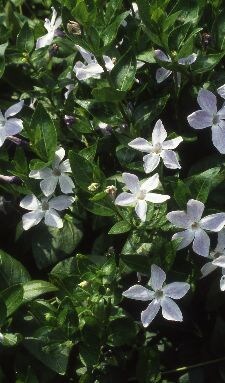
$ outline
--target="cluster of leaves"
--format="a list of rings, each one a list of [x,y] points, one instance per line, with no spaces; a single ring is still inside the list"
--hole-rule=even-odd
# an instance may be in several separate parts
[[[0,317],[0,382],[32,383],[71,382],[87,383],[134,382],[141,383],[160,382],[169,383],[224,382],[225,294],[220,291],[216,272],[206,279],[200,279],[200,268],[205,262],[188,248],[177,253],[178,242],[170,240],[174,230],[166,218],[167,211],[184,210],[190,197],[204,202],[208,213],[225,212],[224,193],[225,161],[212,144],[210,131],[197,133],[187,123],[187,116],[195,110],[197,94],[202,87],[214,91],[224,83],[225,27],[225,14],[222,0],[151,0],[137,0],[138,13],[130,0],[0,0],[0,107],[2,111],[20,100],[25,100],[25,105],[20,114],[24,128],[17,140],[6,140],[0,151]],[[184,138],[179,150],[181,170],[173,171],[161,168],[160,175],[163,191],[171,197],[169,204],[149,204],[145,224],[135,217],[133,209],[116,207],[114,203],[113,187],[122,190],[121,175],[123,171],[137,174],[141,178],[145,177],[141,154],[129,147],[128,143],[137,137],[150,138],[154,124],[160,117],[172,138],[179,135]],[[22,198],[29,194],[40,195],[39,183],[29,177],[30,171],[51,166],[58,144],[65,149],[71,166],[76,198],[72,206],[63,217],[63,229],[49,227],[42,223],[28,231],[23,230],[21,219],[23,212],[19,205]],[[121,293],[137,280],[137,272],[145,282],[149,279],[151,264],[159,265],[167,272],[170,280],[189,281],[193,291],[182,301],[183,323],[168,322],[158,317],[149,328],[145,329],[139,324],[141,304],[123,299]],[[74,64],[81,59],[76,44],[93,54],[104,70],[100,78],[91,78],[86,81],[78,81],[73,70]],[[51,14],[52,6],[62,18],[61,33],[54,37],[53,44],[35,50],[37,39],[45,34],[44,19]],[[161,65],[175,73],[181,72],[181,86],[170,76],[164,83],[157,84],[155,74]],[[197,60],[190,66],[179,65],[177,60],[193,53],[197,53]],[[173,58],[171,62],[161,62],[154,55],[154,49],[160,49]],[[105,69],[103,54],[114,59],[114,67],[110,72]],[[70,83],[74,86],[66,99],[65,92]],[[103,131],[101,123],[108,125]]]

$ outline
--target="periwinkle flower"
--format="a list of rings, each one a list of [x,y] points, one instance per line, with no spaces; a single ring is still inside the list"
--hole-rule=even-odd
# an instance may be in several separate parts
[[[46,18],[45,21],[44,26],[48,33],[45,35],[39,38],[38,39],[36,43],[36,50],[52,44],[54,36],[58,35],[57,34],[57,30],[61,24],[62,22],[61,16],[57,18],[57,13],[53,6],[52,8],[51,7],[52,11],[53,12],[51,20],[50,20]]]
[[[166,275],[164,271],[158,266],[153,264],[151,267],[151,277],[148,283],[149,286],[151,286],[152,290],[137,284],[132,286],[122,294],[124,297],[136,300],[145,301],[151,301],[147,308],[141,313],[141,320],[144,327],[147,327],[153,320],[159,311],[161,306],[162,310],[162,315],[165,319],[175,321],[182,321],[183,317],[179,307],[173,300],[182,298],[188,291],[190,287],[189,283],[182,282],[175,282],[165,285]]]
[[[181,167],[178,161],[176,154],[172,149],[175,149],[183,140],[181,136],[166,141],[167,133],[160,119],[156,123],[152,133],[152,143],[148,142],[146,139],[139,137],[131,141],[128,145],[133,148],[142,152],[150,153],[143,157],[144,165],[144,169],[146,173],[152,172],[158,165],[161,159],[166,167],[172,169],[180,169]]]
[[[202,217],[205,207],[203,203],[197,200],[192,199],[187,202],[187,212],[183,211],[173,211],[167,214],[167,218],[173,225],[177,227],[185,230],[177,233],[173,235],[172,239],[176,239],[180,238],[182,240],[178,248],[178,250],[186,247],[193,242],[193,251],[201,256],[208,257],[209,253],[210,243],[210,239],[206,231],[215,232],[219,232],[224,227],[225,223],[225,213],[218,213],[209,215],[203,218]]]
[[[58,182],[62,193],[68,194],[72,193],[75,186],[71,178],[66,174],[71,172],[70,164],[68,159],[63,161],[62,161],[65,156],[65,151],[61,146],[55,153],[55,158],[52,165],[52,168],[47,167],[39,170],[32,170],[29,175],[29,177],[37,179],[43,179],[40,183],[40,187],[44,195],[48,197],[53,194],[55,190]]]
[[[84,60],[85,60],[86,64],[82,63],[81,61],[77,61],[73,69],[75,73],[78,80],[83,81],[81,80],[86,80],[90,78],[100,78],[100,75],[105,71],[102,67],[97,61],[94,55],[78,45],[76,45],[76,47],[79,51]],[[111,71],[114,66],[114,64],[110,57],[103,55],[103,59],[105,63],[105,66],[108,71]]]
[[[40,200],[36,199],[38,198],[34,195],[27,195],[22,199],[19,206],[25,209],[30,211],[23,215],[22,218],[23,229],[27,230],[34,226],[38,225],[43,218],[46,225],[57,228],[63,228],[63,222],[57,211],[62,211],[66,209],[73,203],[74,199],[73,197],[64,195],[54,197],[50,199],[45,197]]]
[[[171,70],[164,68],[158,68],[156,72],[156,79],[157,83],[161,83],[173,73]],[[196,60],[197,58],[197,54],[193,53],[192,54],[186,57],[178,59],[178,64],[183,65],[189,65],[193,64]],[[158,49],[156,50],[155,51],[155,55],[158,60],[166,62],[172,62],[172,61],[171,57],[167,56],[164,52],[159,49]],[[175,75],[177,75],[178,85],[180,85],[181,76],[179,72]]]
[[[135,206],[135,211],[137,215],[143,222],[146,220],[147,206],[147,202],[158,203],[163,203],[171,197],[168,195],[164,195],[150,192],[157,188],[159,184],[159,176],[157,173],[150,177],[142,183],[141,183],[136,175],[128,173],[123,173],[122,175],[123,181],[130,192],[123,192],[117,196],[116,201],[115,199],[115,204],[121,206]]]
[[[225,105],[219,110],[217,110],[217,99],[215,95],[211,92],[205,89],[201,89],[198,94],[197,101],[201,109],[194,112],[187,117],[188,122],[192,128],[197,129],[203,129],[208,127],[212,127],[212,138],[213,144],[221,154],[225,154]],[[222,94],[222,89],[221,91],[219,87],[219,94]]]
[[[20,112],[23,107],[24,103],[24,101],[22,100],[8,108],[5,112],[4,116],[0,110],[0,147],[2,146],[7,138],[15,135],[21,132],[23,128],[23,121],[20,119],[12,117],[14,116]]]
[[[222,229],[218,234],[218,240],[216,248],[212,251],[210,252],[209,257],[211,261],[206,263],[201,269],[201,272],[203,276],[204,277],[208,275],[219,267],[221,267],[222,275],[220,281],[220,287],[221,291],[225,291],[225,229]]]

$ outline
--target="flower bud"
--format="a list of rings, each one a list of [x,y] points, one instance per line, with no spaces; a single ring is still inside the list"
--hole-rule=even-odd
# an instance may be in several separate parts
[[[75,21],[69,21],[67,24],[67,28],[68,32],[74,35],[81,35],[81,29],[79,23]]]
[[[116,194],[117,192],[117,188],[113,185],[109,185],[111,186],[107,186],[105,190],[105,194],[106,192],[112,200],[115,200]]]
[[[94,192],[98,189],[100,185],[97,183],[93,183],[89,185],[88,188],[89,191]]]

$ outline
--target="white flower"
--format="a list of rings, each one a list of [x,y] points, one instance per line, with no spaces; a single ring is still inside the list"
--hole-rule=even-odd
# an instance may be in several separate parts
[[[159,267],[153,264],[151,267],[151,277],[148,283],[152,288],[152,291],[140,285],[134,285],[121,294],[127,298],[144,301],[151,301],[147,308],[141,313],[141,320],[144,327],[146,327],[150,324],[157,314],[161,306],[162,309],[162,314],[165,319],[169,320],[178,321],[182,321],[183,317],[181,312],[177,304],[172,299],[180,299],[186,294],[190,287],[189,283],[181,282],[174,282],[167,285],[163,285],[166,279],[166,275],[164,271]]]
[[[59,181],[60,188],[63,193],[67,194],[72,193],[75,186],[72,180],[66,173],[71,172],[70,164],[68,159],[62,162],[65,155],[65,150],[61,147],[55,152],[55,158],[53,162],[52,169],[48,167],[38,170],[32,170],[29,175],[29,177],[37,179],[43,179],[40,183],[40,187],[43,193],[47,197],[54,193],[54,192]]]
[[[192,128],[197,129],[203,129],[208,127],[212,127],[212,138],[213,144],[221,154],[225,154],[225,105],[217,112],[217,100],[215,95],[211,92],[205,89],[201,89],[198,94],[197,101],[202,110],[198,110],[187,117],[188,122]]]
[[[161,83],[162,82],[172,74],[172,71],[165,68],[158,68],[156,72],[156,79],[157,83]],[[196,60],[197,58],[197,54],[194,53],[184,58],[180,58],[178,61],[178,64],[183,65],[189,65],[193,64]],[[159,50],[155,50],[155,55],[158,60],[166,62],[172,62],[172,59],[168,56],[162,51],[158,49]],[[178,85],[180,85],[181,78],[180,77],[180,73],[177,73]]]
[[[94,55],[87,51],[85,49],[78,45],[76,45],[76,47],[79,51],[84,60],[85,60],[86,64],[82,63],[81,61],[77,61],[73,69],[75,73],[78,80],[85,80],[89,78],[100,78],[101,73],[105,72],[104,71],[102,67],[98,63]],[[105,63],[106,69],[110,72],[114,66],[114,64],[110,57],[103,55],[103,59]]]
[[[4,142],[9,136],[13,136],[21,132],[23,128],[23,123],[21,119],[15,118],[10,118],[20,112],[23,107],[24,103],[23,99],[22,101],[19,102],[13,105],[6,110],[4,116],[3,115],[1,111],[0,112],[0,148],[4,143]]]
[[[74,87],[74,84],[69,84],[64,87],[67,89],[67,90],[64,95],[65,99],[67,100],[69,96],[69,94],[73,91]],[[72,77],[70,72],[69,72],[66,77],[66,78],[71,79],[71,77]]]
[[[73,202],[74,198],[70,196],[61,195],[50,199],[44,198],[40,201],[33,195],[27,195],[22,199],[20,203],[20,207],[31,211],[23,215],[22,219],[23,229],[27,230],[36,225],[44,218],[45,225],[59,228],[63,228],[63,222],[57,211],[62,211],[68,208]]]
[[[174,225],[185,230],[181,232],[177,233],[173,235],[172,239],[180,238],[182,240],[177,250],[187,247],[193,240],[193,251],[196,253],[205,257],[208,257],[209,253],[210,241],[208,234],[204,231],[207,230],[213,232],[218,232],[222,229],[225,224],[225,213],[220,213],[209,215],[203,218],[202,217],[203,212],[205,207],[203,203],[196,200],[192,199],[187,202],[187,213],[184,211],[173,211],[167,214],[167,219]]]
[[[225,84],[223,85],[217,89],[217,93],[223,98],[225,99]]]
[[[220,281],[220,287],[221,291],[225,291],[225,228],[218,233],[218,240],[216,248],[212,251],[210,252],[209,257],[211,261],[206,263],[201,269],[201,270],[203,277],[207,276],[208,275],[220,266],[222,269],[222,275]]]
[[[133,148],[140,151],[144,152],[149,153],[143,157],[144,165],[144,169],[146,173],[150,173],[157,167],[159,163],[161,157],[164,164],[167,168],[174,169],[181,168],[176,156],[175,152],[170,149],[174,149],[184,140],[180,136],[174,139],[166,141],[167,133],[160,119],[156,123],[152,133],[152,143],[148,142],[146,139],[138,137],[129,143],[128,145]]]
[[[56,35],[56,31],[59,27],[61,25],[62,21],[61,17],[58,17],[57,19],[57,14],[56,10],[52,7],[52,12],[53,12],[51,20],[50,20],[46,18],[45,21],[44,26],[48,33],[45,35],[39,38],[38,39],[36,43],[36,49],[42,48],[51,44],[55,35]]]
[[[171,197],[167,195],[158,194],[149,192],[158,187],[159,183],[159,176],[157,173],[150,177],[142,183],[140,183],[138,178],[136,175],[128,173],[122,173],[123,182],[127,185],[126,186],[132,193],[127,192],[123,192],[116,197],[115,204],[122,206],[135,206],[135,211],[137,215],[142,221],[146,221],[147,202],[160,203],[164,202]]]

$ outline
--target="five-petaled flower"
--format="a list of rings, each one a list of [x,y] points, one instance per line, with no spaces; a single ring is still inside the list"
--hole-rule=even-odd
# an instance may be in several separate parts
[[[220,287],[221,291],[225,291],[225,229],[222,229],[218,234],[218,240],[216,248],[212,251],[210,252],[209,257],[211,261],[206,263],[201,269],[201,270],[203,277],[207,276],[208,275],[220,266],[222,269],[222,275],[220,281]]]
[[[165,141],[167,137],[167,133],[160,119],[156,123],[152,133],[152,143],[149,142],[145,139],[139,137],[131,141],[128,145],[133,148],[140,151],[144,152],[149,153],[143,157],[144,165],[144,169],[146,173],[150,173],[157,167],[159,163],[161,157],[164,164],[167,168],[174,169],[181,168],[176,156],[175,152],[170,149],[174,149],[184,140],[180,136],[171,140]]]
[[[43,48],[43,47],[51,45],[52,42],[54,37],[57,33],[57,29],[58,29],[62,22],[61,16],[57,18],[57,14],[56,10],[52,7],[52,12],[53,12],[51,20],[50,20],[46,18],[45,21],[44,26],[48,33],[45,35],[39,38],[38,39],[36,43],[36,49]]]
[[[190,287],[189,283],[181,282],[174,282],[167,285],[163,285],[166,279],[166,275],[164,271],[159,267],[153,264],[151,267],[151,277],[148,283],[151,286],[152,290],[149,289],[137,284],[132,286],[122,294],[124,297],[137,300],[144,301],[151,301],[147,308],[141,313],[141,320],[144,327],[147,327],[152,321],[162,307],[162,314],[165,319],[169,320],[178,321],[182,321],[183,317],[181,312],[177,304],[172,300],[182,298],[188,291]]]
[[[192,128],[197,129],[203,129],[208,127],[212,127],[212,138],[213,144],[221,154],[225,154],[225,105],[217,112],[217,100],[215,95],[211,92],[205,89],[201,89],[198,94],[197,101],[202,110],[198,110],[187,117],[188,122]]]
[[[91,78],[100,78],[100,75],[105,71],[102,67],[97,61],[94,55],[78,45],[76,45],[76,47],[79,51],[84,60],[85,60],[86,64],[82,63],[81,61],[77,61],[73,69],[75,73],[78,80],[85,80]],[[110,57],[103,55],[103,59],[105,63],[105,68],[109,71],[113,70],[114,64]]]
[[[29,177],[37,179],[43,179],[40,183],[40,187],[44,195],[48,197],[53,194],[55,190],[58,182],[62,193],[68,194],[72,193],[75,186],[71,178],[66,174],[71,172],[70,164],[68,159],[63,161],[62,161],[65,156],[65,151],[61,146],[55,153],[55,157],[51,168],[47,167],[39,170],[33,170],[30,172]]]
[[[167,214],[167,219],[174,225],[185,230],[177,233],[173,235],[172,239],[178,239],[178,238],[182,240],[179,245],[178,250],[187,247],[193,240],[193,251],[201,256],[208,257],[209,253],[210,243],[210,239],[208,235],[205,230],[213,232],[217,232],[221,231],[225,224],[225,213],[220,213],[209,215],[203,218],[202,217],[205,206],[203,203],[197,200],[192,199],[187,202],[187,212],[183,211],[173,211]]]
[[[147,202],[158,203],[163,203],[171,197],[168,195],[164,195],[155,193],[151,193],[151,191],[157,188],[159,184],[159,176],[157,173],[150,177],[142,183],[141,183],[136,175],[128,173],[122,173],[123,182],[127,185],[125,186],[132,192],[123,192],[116,197],[115,204],[122,206],[135,206],[135,211],[137,215],[142,221],[146,221],[147,206]]]
[[[36,225],[44,218],[45,225],[59,228],[63,228],[63,222],[57,211],[62,211],[66,209],[74,202],[74,198],[70,196],[63,195],[59,196],[49,199],[45,197],[40,200],[36,199],[38,198],[34,195],[27,195],[22,199],[20,203],[20,207],[30,211],[22,216],[23,229],[27,230]]]
[[[156,79],[157,83],[161,83],[162,82],[172,74],[172,71],[168,69],[164,68],[158,68],[156,72]],[[178,64],[183,65],[190,65],[194,63],[195,62],[197,58],[197,54],[193,53],[192,54],[186,57],[178,59]],[[156,50],[155,51],[155,55],[157,59],[163,62],[172,62],[172,61],[171,57],[167,56],[164,52],[158,49]],[[180,82],[181,78],[180,73],[175,74],[177,75],[178,84],[180,84]]]
[[[23,107],[24,103],[23,99],[22,101],[19,102],[13,105],[6,110],[4,116],[3,115],[1,111],[0,112],[0,148],[4,143],[4,142],[7,138],[8,137],[15,135],[21,132],[23,128],[23,123],[21,119],[15,118],[13,116],[20,112]]]

